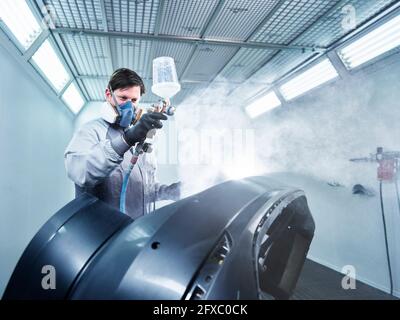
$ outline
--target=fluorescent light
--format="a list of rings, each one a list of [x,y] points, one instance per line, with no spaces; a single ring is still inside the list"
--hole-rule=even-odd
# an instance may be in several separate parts
[[[324,60],[289,81],[281,86],[280,90],[285,98],[286,100],[290,100],[305,93],[306,92],[327,82],[339,76],[332,63],[328,59],[324,59]]]
[[[70,85],[62,96],[62,98],[69,107],[71,111],[75,114],[77,114],[83,106],[84,105],[84,101],[75,84],[71,83]]]
[[[261,98],[256,100],[245,108],[248,115],[252,118],[258,117],[259,116],[264,113],[273,109],[281,105],[281,103],[279,99],[276,94],[272,91]]]
[[[29,48],[42,31],[40,26],[26,2],[25,0],[0,0],[0,18],[11,32],[14,36],[25,49]]]
[[[36,52],[32,58],[37,66],[47,78],[54,87],[58,93],[61,91],[70,79],[69,75],[54,49],[47,39]]]
[[[398,15],[362,37],[343,48],[338,53],[349,70],[361,65],[395,48],[400,45],[400,15]]]

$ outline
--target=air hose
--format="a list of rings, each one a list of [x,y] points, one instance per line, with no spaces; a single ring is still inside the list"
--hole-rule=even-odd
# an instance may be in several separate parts
[[[391,266],[390,255],[388,243],[387,232],[385,216],[384,209],[382,193],[382,181],[380,181],[380,199],[382,218],[384,230],[385,243],[387,262],[389,275],[390,283],[390,294],[393,295],[393,282]]]
[[[129,165],[129,166],[124,175],[121,189],[120,198],[120,203],[119,207],[121,212],[124,214],[126,213],[126,195],[129,178],[132,171],[140,155],[145,152],[151,152],[151,144],[142,142],[142,143],[137,144]]]

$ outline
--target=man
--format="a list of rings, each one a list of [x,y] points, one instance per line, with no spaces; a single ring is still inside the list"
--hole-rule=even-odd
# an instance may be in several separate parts
[[[90,193],[119,210],[123,180],[127,179],[125,199],[124,205],[126,214],[133,218],[136,218],[150,212],[151,204],[158,200],[178,200],[180,193],[180,184],[176,183],[169,186],[159,184],[154,177],[156,169],[154,156],[150,153],[145,153],[140,156],[132,171],[128,170],[135,146],[145,140],[149,131],[162,128],[162,122],[168,118],[163,114],[154,112],[146,113],[132,126],[140,97],[146,92],[142,79],[132,70],[122,68],[114,72],[105,91],[106,101],[103,106],[102,117],[89,122],[82,126],[73,137],[65,152],[65,165],[68,176],[75,184],[76,197],[84,192]]]

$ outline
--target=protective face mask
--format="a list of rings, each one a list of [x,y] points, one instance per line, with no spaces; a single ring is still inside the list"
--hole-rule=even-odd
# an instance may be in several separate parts
[[[119,125],[124,128],[128,127],[132,122],[134,115],[133,109],[133,105],[131,101],[127,101],[127,102],[121,105],[119,105],[120,113],[120,118]]]
[[[118,104],[116,98],[114,94],[110,89],[114,102],[117,107],[119,115],[118,119],[119,119],[118,123],[121,127],[126,128],[131,124],[133,119],[134,119],[134,114],[132,101],[128,101],[123,104],[119,105]]]

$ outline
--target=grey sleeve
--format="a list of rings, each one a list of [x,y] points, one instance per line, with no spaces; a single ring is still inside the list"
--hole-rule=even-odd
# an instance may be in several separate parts
[[[100,140],[99,135],[93,127],[89,125],[80,129],[74,135],[64,154],[66,171],[68,176],[73,182],[82,187],[93,186],[100,182],[112,172],[123,160],[123,155],[129,148],[122,136],[114,138],[113,141],[106,139]]]

